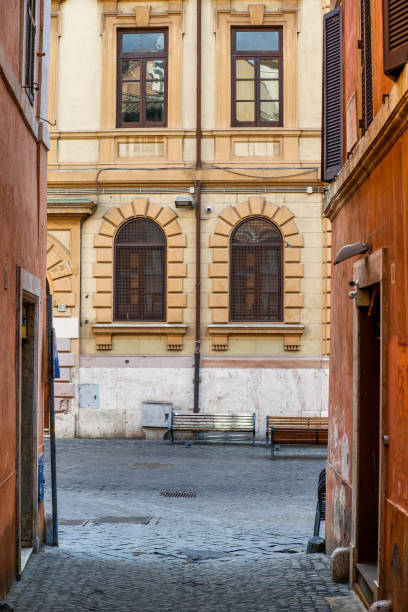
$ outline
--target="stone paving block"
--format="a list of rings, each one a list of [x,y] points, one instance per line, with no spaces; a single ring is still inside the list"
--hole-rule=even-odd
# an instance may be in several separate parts
[[[264,446],[200,444],[170,446],[166,441],[59,439],[57,457],[59,490],[60,548],[47,547],[30,559],[21,581],[15,584],[7,598],[16,611],[67,612],[97,611],[134,612],[330,612],[330,601],[350,597],[348,586],[331,582],[329,559],[323,554],[305,554],[307,540],[312,535],[316,502],[315,481],[326,460],[322,449],[292,447],[284,461],[271,462]],[[193,491],[197,497],[166,497],[159,494],[164,490]],[[49,484],[48,444],[46,444],[46,480]],[[46,492],[46,510],[50,511],[50,488]],[[149,517],[150,521],[134,521],[131,517]],[[157,469],[157,465],[167,465],[166,469]]]

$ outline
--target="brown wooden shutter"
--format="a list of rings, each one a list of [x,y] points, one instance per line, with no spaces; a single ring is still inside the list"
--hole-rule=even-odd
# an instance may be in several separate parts
[[[361,127],[364,134],[373,119],[373,98],[372,75],[372,61],[371,38],[371,8],[370,4],[371,0],[361,0],[361,39],[359,46],[361,50],[362,68],[362,116]]]
[[[386,73],[391,75],[403,65],[408,59],[408,4],[407,0],[383,0],[384,26],[384,69]]]
[[[339,172],[342,166],[343,130],[342,105],[342,13],[340,7],[324,15],[323,67],[323,128],[322,151],[322,178],[326,181],[332,181]]]

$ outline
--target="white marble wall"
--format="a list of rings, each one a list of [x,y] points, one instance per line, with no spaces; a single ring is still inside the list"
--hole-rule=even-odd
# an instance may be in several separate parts
[[[193,367],[176,368],[126,367],[80,367],[78,373],[78,384],[95,385],[98,393],[97,408],[84,408],[79,406],[77,410],[65,415],[57,415],[57,435],[69,437],[125,437],[134,438],[145,437],[141,425],[141,405],[143,401],[170,401],[176,411],[193,411]],[[257,412],[257,437],[264,438],[266,415],[286,416],[327,416],[328,390],[328,368],[253,368],[203,367],[201,371],[200,403],[202,412],[212,412],[238,414]]]

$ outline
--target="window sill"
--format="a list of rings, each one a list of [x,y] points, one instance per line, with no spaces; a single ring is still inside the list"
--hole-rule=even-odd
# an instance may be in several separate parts
[[[92,330],[96,337],[96,346],[97,350],[112,350],[112,336],[117,335],[135,336],[150,335],[156,335],[167,336],[167,350],[182,350],[183,346],[183,337],[187,330],[187,326],[183,324],[170,324],[162,322],[140,323],[112,322],[114,323],[98,324],[93,325]]]
[[[223,351],[228,350],[228,339],[230,335],[239,336],[257,335],[264,336],[279,336],[284,338],[284,351],[296,351],[300,350],[300,338],[304,331],[304,325],[300,324],[270,323],[263,322],[255,323],[240,323],[219,324],[212,324],[207,327],[212,340],[212,350],[219,351]]]

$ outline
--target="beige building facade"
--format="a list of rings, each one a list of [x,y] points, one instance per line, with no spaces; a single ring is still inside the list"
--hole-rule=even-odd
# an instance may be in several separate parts
[[[322,185],[320,177],[321,41],[322,18],[328,4],[319,0],[266,0],[265,5],[236,0],[201,0],[201,159],[197,164],[197,4],[188,0],[116,1],[108,0],[52,0],[50,103],[51,141],[48,181],[48,276],[53,300],[62,378],[55,383],[58,436],[103,437],[144,437],[141,402],[169,402],[178,411],[194,410],[194,354],[200,349],[199,408],[203,412],[256,413],[259,438],[265,433],[265,415],[327,415],[330,296],[330,226],[322,216]],[[196,272],[197,205],[200,209],[200,279]],[[196,341],[197,282],[201,301],[198,345]]]

